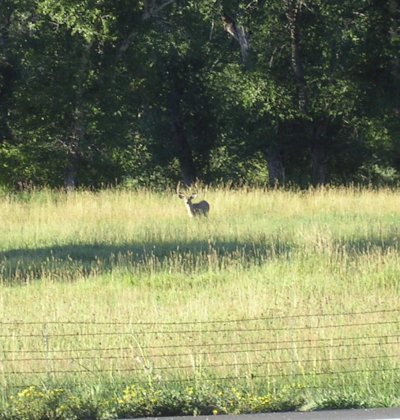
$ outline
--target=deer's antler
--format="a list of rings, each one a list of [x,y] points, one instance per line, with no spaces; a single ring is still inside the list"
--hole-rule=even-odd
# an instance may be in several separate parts
[[[177,184],[176,191],[176,192],[179,196],[180,192],[181,194],[180,190],[180,186],[181,182],[180,180]]]

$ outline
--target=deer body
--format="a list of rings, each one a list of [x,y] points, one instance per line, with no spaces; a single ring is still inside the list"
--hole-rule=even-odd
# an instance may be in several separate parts
[[[189,217],[208,216],[209,210],[210,210],[210,206],[208,202],[204,200],[201,201],[197,203],[193,203],[192,201],[196,196],[196,194],[187,195],[179,191],[179,184],[178,182],[177,191],[178,197],[183,200],[183,201],[188,212]]]
[[[209,211],[210,207],[208,202],[203,200],[197,203],[192,203],[192,199],[195,197],[190,196],[189,198],[185,197],[183,198],[185,206],[188,212],[189,216],[190,217],[203,216],[207,216]]]

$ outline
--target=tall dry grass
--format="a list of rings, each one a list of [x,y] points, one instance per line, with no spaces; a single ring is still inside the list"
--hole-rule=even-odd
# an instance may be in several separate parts
[[[398,376],[398,312],[400,268],[399,247],[400,197],[397,191],[344,189],[337,188],[302,192],[250,190],[206,189],[199,195],[211,203],[209,218],[189,220],[182,204],[172,192],[128,191],[109,190],[97,193],[83,191],[67,194],[41,190],[22,197],[6,196],[0,200],[0,318],[3,322],[0,355],[3,359],[1,381],[8,386],[26,381],[57,381],[65,377],[81,377],[86,370],[91,380],[101,377],[128,377],[146,381],[196,377],[268,378],[272,386],[281,375],[309,386],[332,382],[362,387],[375,381],[381,387],[383,374],[389,387]],[[42,372],[38,374],[18,374],[14,372]],[[329,376],[329,372],[345,372],[340,375]]]

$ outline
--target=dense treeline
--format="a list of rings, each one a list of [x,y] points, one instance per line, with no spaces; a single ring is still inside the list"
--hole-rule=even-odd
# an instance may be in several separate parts
[[[1,0],[0,13],[0,184],[11,187],[45,184],[52,187],[98,186],[124,182],[136,185],[164,185],[182,178],[188,185],[196,179],[207,182],[298,184],[396,182],[400,172],[400,0],[88,0]]]

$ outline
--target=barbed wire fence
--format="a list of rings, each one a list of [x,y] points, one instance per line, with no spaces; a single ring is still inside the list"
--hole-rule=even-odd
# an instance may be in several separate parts
[[[89,378],[111,377],[116,378],[127,377],[134,383],[150,383],[192,382],[199,379],[211,381],[266,381],[273,387],[280,383],[297,383],[307,388],[317,388],[361,382],[370,386],[398,386],[400,381],[400,308],[336,313],[301,314],[234,319],[172,322],[146,322],[126,320],[100,321],[93,320],[71,321],[0,321],[0,383],[9,388],[18,388],[38,383],[55,382],[70,379],[85,381]]]

